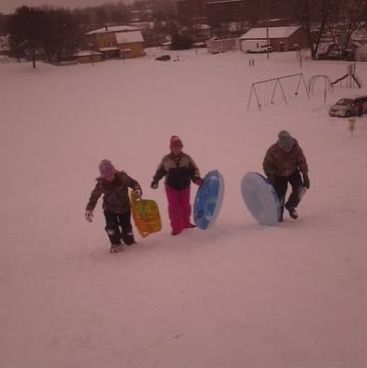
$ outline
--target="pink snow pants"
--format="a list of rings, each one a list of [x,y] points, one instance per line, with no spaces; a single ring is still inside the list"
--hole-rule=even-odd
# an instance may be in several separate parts
[[[189,228],[190,226],[191,205],[190,204],[190,187],[186,189],[181,190],[177,190],[172,188],[166,187],[166,192],[168,203],[168,211],[173,234],[181,233],[185,228]]]

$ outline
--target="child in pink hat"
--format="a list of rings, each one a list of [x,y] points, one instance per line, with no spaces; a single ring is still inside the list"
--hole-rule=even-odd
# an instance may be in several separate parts
[[[191,157],[182,151],[183,145],[182,140],[175,135],[170,138],[170,153],[163,157],[156,171],[150,188],[157,189],[160,181],[165,176],[165,189],[168,202],[168,211],[172,230],[171,235],[177,235],[187,228],[196,227],[190,221],[191,212],[190,197],[190,187],[191,181],[200,186],[202,182],[199,170],[197,166]]]

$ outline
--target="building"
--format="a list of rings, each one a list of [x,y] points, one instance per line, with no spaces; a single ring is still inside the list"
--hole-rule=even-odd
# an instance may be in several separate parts
[[[92,50],[102,53],[105,59],[114,58],[129,58],[143,56],[145,55],[144,46],[144,40],[141,31],[134,27],[128,26],[106,26],[103,28],[86,33],[88,44]]]
[[[259,21],[263,21],[276,18],[280,18],[287,19],[288,23],[295,20],[296,6],[293,1],[285,0],[178,0],[177,7],[178,15],[181,22],[185,24],[194,23],[207,23],[211,26],[231,22],[249,22],[253,24]]]
[[[206,8],[206,0],[179,0],[177,3],[177,11],[179,20],[184,24],[195,23],[204,23],[207,21]]]
[[[260,44],[266,42],[272,49],[272,51],[287,51],[294,50],[298,48],[302,48],[307,47],[307,40],[301,27],[302,26],[287,26],[283,27],[268,27],[252,28],[247,32],[240,37],[241,43],[241,50],[245,52],[248,50],[246,45],[251,44],[258,42]]]
[[[206,2],[206,7],[208,22],[209,24],[214,26],[218,25],[222,23],[228,23],[233,22],[244,21],[246,17],[247,6],[247,2],[243,0],[210,0]]]
[[[98,52],[90,50],[84,50],[86,51],[81,51],[79,52],[75,55],[78,62],[79,63],[83,64],[88,63],[101,62],[103,59],[103,54],[100,52]]]
[[[210,26],[206,24],[196,24],[192,26],[192,31],[195,38],[196,42],[202,42],[207,40],[211,38],[212,36],[212,31]]]
[[[367,43],[357,47],[354,51],[354,60],[357,61],[363,61],[363,62],[367,61]]]
[[[9,37],[7,36],[0,36],[0,55],[8,55],[10,50],[9,43]]]

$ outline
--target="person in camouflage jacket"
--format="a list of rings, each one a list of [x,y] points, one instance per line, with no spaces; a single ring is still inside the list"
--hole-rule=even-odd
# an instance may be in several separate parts
[[[263,169],[266,175],[273,186],[279,197],[281,205],[281,215],[279,221],[283,221],[283,214],[284,206],[288,211],[290,215],[293,219],[299,218],[296,209],[300,201],[305,188],[309,189],[310,185],[308,174],[308,165],[304,154],[296,139],[291,136],[289,132],[283,130],[278,135],[278,141],[268,149],[263,162]],[[292,186],[292,191],[287,201],[285,200],[288,183]]]
[[[123,171],[117,171],[109,160],[102,160],[99,166],[100,176],[96,180],[97,182],[92,192],[86,207],[86,219],[92,223],[94,209],[100,196],[103,195],[103,207],[106,224],[105,229],[110,240],[111,244],[111,249],[121,246],[121,238],[125,244],[130,245],[135,243],[131,222],[131,205],[128,193],[128,188],[132,189],[138,193],[138,197],[141,197],[142,192],[139,183]]]
[[[176,136],[171,136],[170,145],[171,152],[163,157],[156,171],[151,184],[152,189],[158,188],[159,181],[165,176],[165,187],[168,203],[168,211],[172,230],[171,235],[177,235],[187,228],[196,227],[190,221],[191,212],[190,197],[190,187],[191,181],[200,186],[203,181],[200,176],[199,169],[191,157],[182,151],[183,145],[181,139]]]

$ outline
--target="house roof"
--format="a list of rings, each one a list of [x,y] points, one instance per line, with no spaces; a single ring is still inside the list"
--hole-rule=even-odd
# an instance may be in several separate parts
[[[117,47],[102,47],[104,48],[100,48],[98,49],[102,52],[113,51],[121,50]]]
[[[154,22],[148,22],[134,21],[129,24],[137,30],[149,30],[154,28]]]
[[[79,57],[85,56],[98,55],[102,55],[102,53],[101,52],[97,52],[92,50],[84,50],[77,52],[75,55]]]
[[[192,26],[194,27],[193,28],[196,30],[209,30],[212,28],[207,24],[196,24]]]
[[[242,39],[266,39],[267,37],[267,28],[268,30],[268,38],[272,39],[281,38],[287,38],[289,37],[302,27],[298,26],[285,26],[283,27],[266,27],[252,28],[247,32],[240,37]]]
[[[123,32],[117,33],[115,34],[116,38],[118,44],[132,43],[137,42],[144,42],[144,40],[140,31],[134,31],[132,32]]]
[[[121,26],[108,26],[95,30],[86,33],[86,35],[91,35],[100,33],[113,32],[124,32],[135,31],[138,29],[135,27],[125,25]]]

